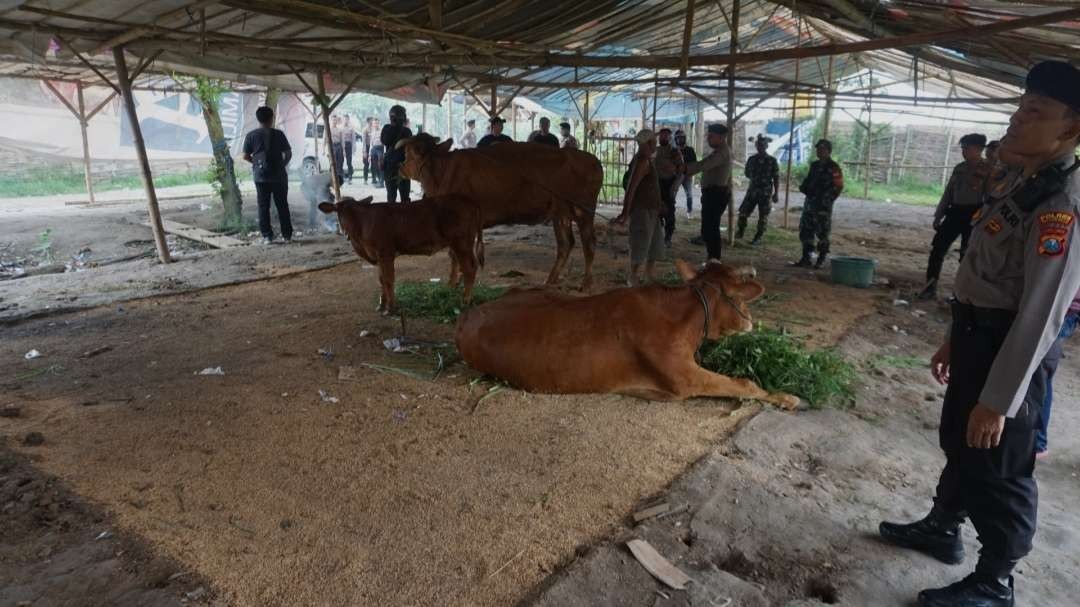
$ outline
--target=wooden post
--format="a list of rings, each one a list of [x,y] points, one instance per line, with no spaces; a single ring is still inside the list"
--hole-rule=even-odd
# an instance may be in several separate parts
[[[868,198],[869,184],[872,177],[872,109],[873,87],[873,70],[871,67],[870,72],[870,87],[868,91],[867,105],[868,109],[867,120],[866,145],[865,171],[864,190],[864,200]]]
[[[696,121],[694,135],[694,146],[704,154],[704,112],[701,100],[697,98],[696,117]]]
[[[324,125],[326,146],[330,163],[332,181],[335,199],[340,200],[341,196],[340,191],[340,185],[337,171],[336,160],[333,153],[333,137],[331,129],[330,111],[327,101],[327,97],[325,91],[325,73],[319,72],[317,75],[318,79],[317,86],[318,97],[317,102],[320,106]]]
[[[85,181],[89,204],[95,204],[95,197],[93,189],[91,163],[88,139],[88,121],[86,117],[84,94],[84,87],[80,81],[77,85],[77,107],[79,114],[80,129],[81,133]]]
[[[427,104],[422,102],[422,114],[420,128],[419,127],[418,132],[422,129],[426,129],[426,132],[430,132],[431,130],[427,122]]]
[[[894,155],[895,157],[896,137],[895,132],[891,133],[890,150],[888,161],[886,177],[886,185],[891,185],[893,173],[893,166],[895,162]]]
[[[735,127],[735,62],[733,61],[728,66],[727,116],[728,140],[732,156],[734,155]],[[740,0],[733,0],[729,40],[729,52],[733,57],[738,51],[740,4]],[[735,217],[736,213],[733,188],[733,181],[729,180],[728,186],[731,197],[728,207],[728,238],[729,244],[734,244],[735,238]]]
[[[950,157],[953,145],[952,142],[952,127],[951,123],[946,132],[946,151],[943,170],[942,168],[941,186],[943,189],[946,185],[950,172],[949,163],[950,165]]]
[[[117,84],[120,90],[131,129],[133,142],[140,167],[141,176],[147,198],[149,216],[158,256],[162,263],[171,263],[171,256],[168,249],[163,228],[152,174],[138,118],[135,101],[133,97],[129,75],[126,64],[123,47],[118,45],[112,48],[116,68]]]
[[[825,107],[823,119],[824,121],[822,138],[828,140],[832,114],[835,100],[835,95],[836,89],[833,78],[833,74],[834,56],[830,55],[828,59],[828,66],[827,83]]]
[[[495,85],[492,85],[490,93],[490,106],[489,117],[493,118],[498,115],[497,113],[498,109],[497,102],[497,89]]]
[[[275,112],[275,122],[277,117],[277,107],[280,99],[281,89],[272,86],[267,88],[265,95],[265,105]]]
[[[785,229],[789,228],[789,216],[791,181],[791,175],[794,150],[792,148],[798,96],[798,86],[795,85],[792,91],[792,105],[789,124],[788,154],[786,166],[783,226]],[[797,49],[801,44],[801,14],[797,26]],[[800,61],[796,58],[795,71],[795,79],[796,83],[799,81],[800,73]]]
[[[518,124],[518,109],[512,100],[510,104],[511,116],[511,132],[512,130],[511,136],[515,141],[518,140],[518,134],[517,130]]]
[[[905,142],[901,160],[901,164],[899,172],[899,178],[902,182],[906,174],[906,167],[911,141],[911,134],[912,128],[908,126],[905,133]]]
[[[656,131],[656,126],[658,95],[658,88],[659,70],[655,70],[654,89],[651,122],[651,130]]]
[[[447,102],[447,139],[453,139],[454,135],[453,120],[453,93],[448,89],[446,94]]]
[[[583,130],[584,150],[585,152],[589,152],[591,147],[590,144],[590,91],[586,89],[585,93],[583,122],[584,126]]]

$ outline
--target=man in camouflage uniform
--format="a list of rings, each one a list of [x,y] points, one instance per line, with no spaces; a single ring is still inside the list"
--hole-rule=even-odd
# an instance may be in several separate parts
[[[923,590],[918,596],[919,607],[1012,607],[1015,603],[1013,569],[1031,550],[1036,531],[1038,491],[1034,476],[1036,431],[1049,378],[1042,362],[1055,344],[1074,296],[1080,288],[1080,254],[1076,251],[1080,221],[1080,162],[1074,154],[1080,142],[1080,70],[1064,62],[1048,61],[1036,65],[1028,74],[1026,90],[1001,142],[1000,160],[1011,169],[1006,177],[994,184],[974,220],[970,246],[955,277],[952,325],[930,363],[935,380],[947,385],[939,428],[939,442],[946,458],[929,515],[913,524],[880,523],[881,537],[898,546],[922,551],[945,563],[959,564],[965,557],[960,526],[970,518],[982,547],[973,573],[947,587]],[[1037,568],[1028,568],[1025,578],[1041,575]]]
[[[737,238],[743,238],[749,217],[756,209],[758,213],[757,229],[751,245],[758,245],[765,233],[772,204],[778,201],[779,178],[779,168],[777,160],[767,153],[767,145],[771,140],[759,134],[755,140],[756,154],[747,160],[744,172],[750,183],[743,202],[739,209]]]
[[[934,214],[933,226],[936,232],[933,240],[926,273],[926,285],[918,297],[923,300],[936,298],[938,280],[947,253],[957,238],[961,239],[960,256],[962,260],[972,229],[972,217],[980,206],[991,166],[981,157],[987,141],[985,135],[974,133],[963,136],[959,141],[964,161],[955,167]]]
[[[818,159],[811,164],[808,174],[800,186],[800,191],[806,196],[800,222],[799,235],[803,250],[801,259],[791,265],[799,267],[811,267],[816,238],[818,255],[815,268],[819,268],[823,266],[829,252],[833,204],[843,189],[844,185],[842,171],[839,165],[831,159],[832,143],[822,138],[815,146]]]

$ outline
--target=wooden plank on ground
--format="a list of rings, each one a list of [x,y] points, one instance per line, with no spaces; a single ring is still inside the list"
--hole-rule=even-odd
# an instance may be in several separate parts
[[[165,232],[178,236],[207,244],[214,247],[223,249],[243,246],[247,246],[248,243],[225,235],[217,234],[201,228],[169,220],[162,219],[162,224]],[[150,226],[149,222],[144,222],[143,225]]]

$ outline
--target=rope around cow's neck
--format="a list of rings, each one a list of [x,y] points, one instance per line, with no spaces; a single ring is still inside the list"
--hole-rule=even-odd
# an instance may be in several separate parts
[[[700,282],[718,292],[724,300],[736,313],[740,317],[748,322],[752,322],[749,316],[742,311],[735,300],[722,288],[702,279]],[[708,338],[711,314],[707,299],[701,288],[696,284],[689,285],[702,304],[705,316],[704,325],[703,340]]]

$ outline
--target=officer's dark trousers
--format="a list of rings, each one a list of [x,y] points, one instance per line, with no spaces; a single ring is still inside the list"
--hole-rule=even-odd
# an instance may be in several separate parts
[[[958,236],[961,240],[960,254],[962,258],[966,250],[972,229],[971,223],[972,218],[978,207],[974,206],[960,206],[947,209],[944,217],[933,239],[927,269],[927,282],[938,279],[946,256]]]
[[[353,142],[347,141],[342,143],[346,166],[346,170],[344,176],[351,181],[353,174]]]
[[[388,169],[384,168],[385,174],[384,173],[385,186],[387,194],[387,201],[393,203],[398,201],[398,196],[400,192],[400,201],[404,203],[410,202],[411,181],[405,177],[401,176],[397,168]]]
[[[271,219],[270,207],[272,198],[277,212],[283,238],[290,239],[293,231],[287,197],[288,184],[284,181],[279,182],[255,182],[257,197],[258,217],[260,232],[264,238],[273,239],[274,235]]]
[[[664,179],[659,179],[661,198],[662,204],[661,215],[664,223],[665,241],[670,243],[675,230],[676,218],[676,199],[673,193],[675,177]]]
[[[711,186],[702,189],[701,206],[701,236],[706,246],[708,259],[721,259],[722,238],[720,230],[720,224],[722,216],[731,200],[731,191],[728,187]]]
[[[973,523],[983,547],[977,569],[994,576],[1007,575],[1014,562],[1030,553],[1036,526],[1038,491],[1033,477],[1035,432],[1047,383],[1046,372],[1041,368],[1036,369],[1022,407],[1015,418],[1007,419],[999,446],[991,449],[973,449],[966,446],[967,422],[990,372],[991,366],[1008,332],[1013,316],[1011,312],[954,304],[951,340],[951,377],[943,405],[939,437],[947,462],[940,478],[935,499],[937,509],[960,520],[966,515]]]

